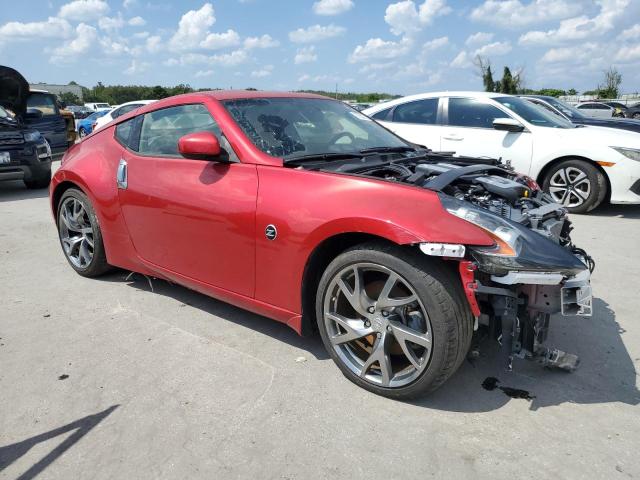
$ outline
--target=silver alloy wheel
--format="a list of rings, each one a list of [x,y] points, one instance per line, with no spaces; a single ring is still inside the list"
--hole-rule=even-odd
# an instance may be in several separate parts
[[[85,129],[84,128],[80,128],[79,131],[79,136],[82,138],[84,138],[87,134]]]
[[[73,197],[67,197],[60,208],[58,223],[59,229],[59,234],[64,252],[73,265],[79,268],[84,269],[88,267],[93,259],[94,251],[94,237],[93,228],[90,220],[89,215],[81,201]]]
[[[328,337],[334,350],[345,365],[355,374],[375,385],[394,388],[401,387],[415,381],[428,365],[432,350],[432,329],[427,313],[418,296],[409,282],[387,267],[371,263],[357,263],[345,267],[332,278],[325,293],[323,307],[324,322]]]
[[[583,204],[589,197],[591,193],[591,183],[586,172],[570,165],[569,167],[562,168],[555,172],[550,181],[549,188],[549,192],[555,201],[567,207],[577,207]]]

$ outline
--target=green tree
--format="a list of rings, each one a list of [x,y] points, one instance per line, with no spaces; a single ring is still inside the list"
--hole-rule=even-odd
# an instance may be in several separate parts
[[[58,95],[59,100],[65,104],[68,105],[79,105],[81,102],[80,98],[76,95],[70,92],[65,92],[63,93]]]
[[[572,88],[567,91],[567,95],[575,96],[578,95],[578,91]]]
[[[598,86],[599,96],[601,98],[618,98],[620,91],[620,86],[622,82],[622,76],[615,67],[611,66],[609,69],[604,72],[605,75],[603,84]]]

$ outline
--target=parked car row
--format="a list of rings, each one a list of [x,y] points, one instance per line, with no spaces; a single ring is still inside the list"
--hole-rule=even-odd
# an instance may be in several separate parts
[[[554,200],[577,214],[590,211],[607,199],[613,203],[640,203],[640,135],[624,129],[577,125],[548,110],[537,106],[527,99],[503,94],[478,92],[445,92],[410,96],[377,105],[363,112],[403,138],[436,151],[450,151],[462,156],[499,158],[510,163],[517,171],[533,177]]]

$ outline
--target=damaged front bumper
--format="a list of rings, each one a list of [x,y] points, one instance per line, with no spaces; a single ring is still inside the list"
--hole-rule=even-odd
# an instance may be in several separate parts
[[[500,276],[481,271],[475,261],[464,260],[459,263],[459,269],[464,291],[473,314],[476,318],[475,330],[484,332],[490,337],[498,341],[501,346],[508,370],[512,370],[513,358],[522,358],[535,361],[544,366],[558,368],[569,371],[575,370],[580,362],[577,356],[558,349],[542,346],[547,338],[551,315],[559,313],[565,316],[591,316],[593,311],[590,281],[592,262],[576,255],[586,267],[575,274],[569,275],[558,272],[526,271],[513,271]]]

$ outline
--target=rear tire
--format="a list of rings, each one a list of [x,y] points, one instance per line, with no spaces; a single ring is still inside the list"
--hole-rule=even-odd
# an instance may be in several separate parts
[[[37,177],[35,177],[30,180],[24,180],[25,186],[29,189],[41,189],[48,188],[50,184],[52,175],[50,168],[45,174]]]
[[[318,326],[325,348],[345,376],[355,384],[374,393],[396,399],[406,399],[426,394],[438,388],[460,367],[470,347],[473,325],[471,313],[462,292],[460,279],[440,261],[428,258],[416,251],[410,249],[378,242],[373,242],[353,247],[335,258],[328,266],[321,278],[316,295],[316,314]]]
[[[78,132],[80,138],[84,138],[86,135],[87,137],[87,133],[85,129],[81,127]]]
[[[65,191],[60,200],[57,212],[57,222],[60,241],[65,257],[73,269],[79,274],[86,277],[95,277],[101,275],[110,270],[111,266],[107,263],[105,251],[98,219],[88,197],[78,189],[72,188]]]
[[[607,184],[603,173],[594,165],[590,162],[578,159],[568,159],[560,162],[553,166],[546,174],[543,181],[543,190],[551,195],[554,200],[563,205],[572,213],[586,213],[596,208],[605,199],[607,192]]]
[[[634,119],[640,120],[640,113],[634,113],[632,116],[633,120]]]

